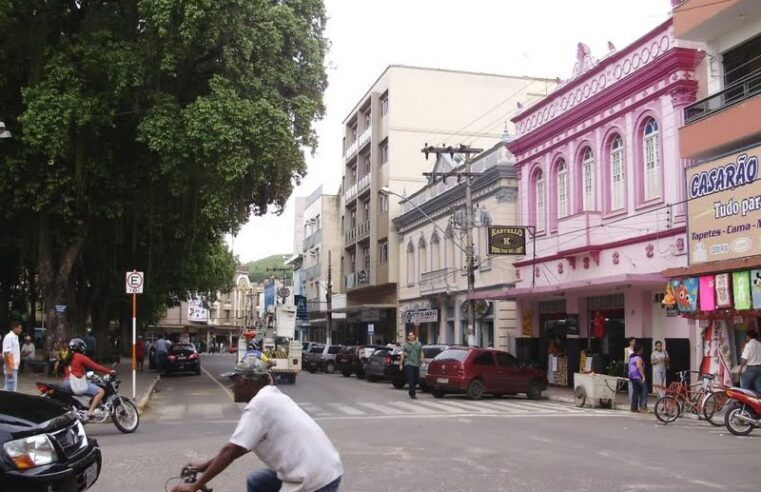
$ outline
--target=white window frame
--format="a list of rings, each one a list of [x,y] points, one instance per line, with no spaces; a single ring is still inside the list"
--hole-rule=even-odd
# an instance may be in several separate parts
[[[388,141],[386,140],[380,144],[380,160],[381,164],[384,164],[388,162]]]
[[[569,216],[569,199],[568,174],[568,166],[565,160],[561,159],[557,166],[558,205],[557,212],[557,218],[560,219]]]
[[[441,268],[441,253],[440,242],[437,234],[431,237],[431,271],[437,270]]]
[[[591,148],[587,147],[583,152],[582,171],[582,175],[583,179],[582,183],[583,209],[585,211],[591,211],[595,209],[594,176],[594,157]]]
[[[379,264],[384,264],[388,263],[388,241],[384,240],[384,241],[379,242]]]
[[[536,186],[535,184],[536,192],[536,210],[535,225],[537,231],[544,231],[546,226],[545,209],[545,203],[546,205],[544,179],[543,172],[539,170],[536,176]]]
[[[388,93],[386,92],[381,96],[380,100],[381,112],[381,116],[384,117],[387,115],[389,108],[389,102]]]
[[[611,141],[610,160],[610,211],[616,211],[624,208],[625,190],[625,159],[623,138],[617,134]]]
[[[660,134],[657,121],[651,117],[645,124],[643,128],[643,157],[644,199],[646,201],[661,197],[660,162]]]
[[[407,248],[407,285],[414,285],[415,279],[415,254],[414,245],[410,242]]]

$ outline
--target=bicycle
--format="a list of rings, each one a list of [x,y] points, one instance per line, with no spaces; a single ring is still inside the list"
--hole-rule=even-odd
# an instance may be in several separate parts
[[[191,466],[185,466],[181,471],[181,475],[177,477],[170,477],[165,483],[165,491],[170,492],[171,489],[168,488],[170,481],[179,479],[181,483],[196,483],[199,470]],[[204,485],[201,489],[202,492],[213,492],[213,488],[205,486]]]
[[[719,425],[713,422],[714,416],[718,416],[719,407],[724,407],[720,397],[715,396],[710,399],[710,407],[706,408],[706,401],[714,393],[710,385],[715,376],[708,374],[703,374],[697,371],[678,371],[680,382],[673,382],[667,387],[655,385],[656,390],[665,391],[665,395],[657,400],[654,411],[657,419],[665,424],[671,423],[681,416],[687,408],[700,419],[705,418],[713,425]],[[702,382],[688,385],[688,376],[691,372],[701,375]]]

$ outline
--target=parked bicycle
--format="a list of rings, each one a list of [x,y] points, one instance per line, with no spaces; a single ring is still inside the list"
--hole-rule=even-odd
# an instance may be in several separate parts
[[[703,374],[697,371],[678,371],[680,381],[671,383],[668,387],[656,386],[655,390],[664,391],[665,395],[657,400],[654,411],[657,419],[665,424],[671,423],[684,414],[686,408],[700,419],[705,419],[713,425],[719,426],[723,424],[723,409],[726,404],[726,395],[723,390],[714,389],[714,376],[709,374]],[[689,384],[688,374],[695,373],[699,375],[701,379],[699,383]]]

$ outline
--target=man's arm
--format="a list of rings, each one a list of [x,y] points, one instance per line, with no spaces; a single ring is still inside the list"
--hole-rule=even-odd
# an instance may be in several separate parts
[[[232,443],[227,443],[220,451],[217,456],[204,462],[200,462],[190,465],[202,472],[202,474],[195,484],[181,484],[173,489],[173,492],[194,492],[202,489],[206,484],[223,471],[235,460],[249,451]]]
[[[405,353],[404,348],[402,348],[402,350],[400,353],[400,359],[399,366],[401,370],[404,367]]]

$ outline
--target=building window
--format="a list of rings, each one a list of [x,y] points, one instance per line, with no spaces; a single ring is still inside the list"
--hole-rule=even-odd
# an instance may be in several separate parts
[[[320,250],[319,248],[315,248],[314,253],[315,260],[314,263],[315,265],[320,263]]]
[[[427,271],[427,251],[425,239],[421,237],[419,242],[418,251],[418,266],[419,276],[420,276]]]
[[[364,214],[363,219],[365,221],[370,221],[370,202],[370,200],[363,201],[363,210]]]
[[[623,141],[620,135],[616,135],[612,140],[610,150],[610,173],[611,187],[610,210],[613,211],[619,210],[624,208],[625,187],[625,175],[624,146]]]
[[[357,167],[355,166],[354,165],[351,169],[351,181],[350,185],[352,186],[356,184],[357,182]]]
[[[369,129],[371,126],[371,114],[369,110],[363,114],[364,121],[364,129]]]
[[[382,117],[387,115],[389,108],[389,104],[388,91],[381,96],[380,101],[381,111],[381,115]]]
[[[356,210],[354,209],[353,208],[350,212],[350,229],[354,229],[355,228],[357,224],[356,223]]]
[[[558,202],[557,217],[562,218],[568,216],[569,205],[568,180],[568,169],[565,160],[561,159],[557,165],[557,180]]]
[[[389,206],[389,197],[386,193],[379,192],[379,198],[380,212],[383,213],[388,212]]]
[[[388,263],[388,244],[387,240],[384,240],[379,242],[379,264],[384,264]]]
[[[363,167],[362,172],[363,170],[363,177],[371,173],[371,165],[370,156],[368,155],[364,155],[360,158],[362,159]]]
[[[351,252],[349,256],[349,262],[350,262],[349,266],[349,270],[350,274],[355,272],[356,264],[356,253],[352,252]]]
[[[413,242],[409,242],[407,248],[407,284],[411,286],[415,284],[415,254]]]
[[[381,164],[387,163],[388,161],[388,141],[386,140],[380,144],[380,160]]]
[[[455,249],[456,249],[454,235],[451,226],[447,228],[446,235],[446,242],[445,246],[446,252],[446,268],[451,269],[452,273],[456,271],[456,263]]]
[[[657,123],[654,118],[650,118],[644,125],[643,136],[644,176],[644,200],[647,201],[661,196],[660,177],[660,158],[659,129]]]
[[[369,246],[367,247],[363,247],[362,250],[363,262],[362,269],[366,271],[369,271],[370,267],[370,250]]]
[[[441,258],[440,243],[438,235],[435,232],[431,238],[431,270],[433,271],[437,270],[441,268]]]
[[[536,188],[535,225],[537,231],[543,231],[545,228],[545,189],[543,175],[543,173],[540,169],[536,174]]]
[[[351,141],[352,143],[356,141],[357,139],[357,126],[355,125],[354,124],[351,128],[350,134],[351,136]]]
[[[582,159],[583,193],[583,211],[595,210],[594,181],[594,159],[591,149],[588,147],[584,150]]]

